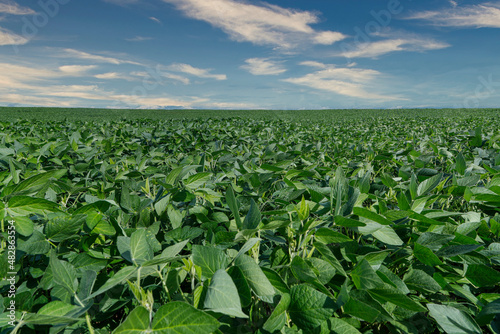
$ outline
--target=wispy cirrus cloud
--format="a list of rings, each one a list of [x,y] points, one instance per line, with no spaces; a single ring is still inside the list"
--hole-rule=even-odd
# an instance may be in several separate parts
[[[19,5],[15,2],[13,1],[5,0],[1,2],[0,3],[0,13],[4,14],[15,15],[31,15],[36,13],[35,11],[30,8],[26,7],[23,7]]]
[[[406,18],[408,19],[425,20],[436,26],[463,28],[482,28],[486,27],[495,28],[500,28],[500,2],[487,2],[480,4],[464,6],[458,6],[456,2],[451,1],[452,8],[438,11],[426,11],[414,14]]]
[[[341,55],[347,58],[376,58],[382,55],[394,52],[402,51],[421,52],[431,50],[443,49],[450,46],[449,44],[432,39],[419,37],[404,37],[402,38],[394,38],[376,41],[357,44],[351,49],[343,52]]]
[[[136,37],[124,39],[127,41],[132,42],[139,42],[151,40],[153,39],[152,37],[136,36]]]
[[[268,58],[250,58],[245,60],[246,64],[241,66],[241,68],[246,70],[254,75],[277,75],[283,73],[287,71],[280,62],[273,61]]]
[[[83,51],[68,48],[63,50],[55,56],[59,57],[86,60],[101,63],[107,63],[117,65],[125,64],[140,65],[142,66],[143,64],[130,60],[122,59],[114,57],[100,55],[88,53]]]
[[[346,67],[340,67],[330,64],[325,64],[314,61],[307,61],[300,64],[318,69],[301,77],[283,79],[282,81],[312,88],[316,90],[325,91],[351,97],[380,101],[405,100],[404,98],[386,95],[380,93],[372,92],[379,86],[373,83],[383,74],[375,70]]]
[[[30,41],[26,38],[22,36],[16,34],[9,30],[0,27],[0,46],[5,45],[23,45],[29,42]]]
[[[340,32],[315,30],[311,25],[319,22],[318,16],[312,12],[285,8],[263,2],[255,3],[233,0],[162,0],[174,5],[188,17],[207,22],[213,26],[221,29],[229,35],[231,39],[241,42],[250,42],[257,45],[268,45],[280,48],[288,49],[303,45],[317,44],[330,45],[347,37]]]
[[[161,20],[157,19],[159,18],[153,17],[149,17],[149,19],[159,24],[162,24]]]
[[[176,63],[171,65],[167,66],[167,69],[171,71],[184,73],[187,74],[202,78],[206,78],[218,80],[226,80],[227,76],[224,74],[214,74],[210,73],[212,69],[204,69],[198,68],[188,64],[182,63]]]

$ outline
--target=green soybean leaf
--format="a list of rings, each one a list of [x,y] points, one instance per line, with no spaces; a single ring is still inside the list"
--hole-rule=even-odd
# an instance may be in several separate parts
[[[11,194],[22,195],[34,194],[46,186],[48,182],[52,179],[59,179],[67,173],[66,168],[61,170],[54,170],[43,173],[38,174],[27,179],[21,182],[13,189]]]
[[[138,229],[131,235],[130,242],[130,249],[131,259],[134,264],[139,265],[143,263],[152,259],[154,254],[152,248],[148,239],[148,235],[145,229]]]
[[[220,324],[216,319],[204,312],[184,302],[178,302],[174,301],[160,307],[156,313],[152,324],[153,334],[177,334],[212,333],[216,331]]]
[[[133,266],[124,267],[117,272],[112,277],[107,280],[105,284],[101,286],[98,290],[90,295],[85,299],[87,300],[103,293],[107,291],[117,285],[125,283],[128,279],[137,273],[138,268]]]
[[[391,221],[384,217],[376,213],[364,208],[360,207],[355,207],[354,206],[353,211],[354,214],[368,219],[383,225],[390,225],[394,224]]]
[[[194,264],[200,266],[202,270],[203,277],[207,278],[211,278],[216,271],[220,269],[224,269],[229,265],[229,260],[226,255],[223,251],[219,249],[214,247],[197,245],[193,245],[192,250],[192,259]]]
[[[253,292],[260,298],[265,302],[272,303],[273,297],[275,293],[274,287],[272,285],[269,280],[263,272],[259,265],[255,262],[253,258],[243,254],[235,260],[235,265],[242,271],[244,276]]]
[[[417,312],[425,312],[426,308],[419,303],[413,300],[399,291],[395,289],[387,288],[382,288],[380,289],[372,289],[367,291],[376,299],[381,300],[386,302],[390,302],[396,305],[409,310]]]
[[[141,306],[138,306],[130,313],[124,322],[113,331],[113,334],[134,334],[145,333],[149,328],[150,321],[149,316],[149,311],[145,308]]]
[[[251,198],[251,203],[249,211],[246,216],[243,222],[242,228],[247,230],[256,229],[258,226],[261,220],[261,214],[254,200],[252,199]]]
[[[238,292],[242,307],[246,307],[250,305],[252,301],[252,296],[250,287],[242,271],[236,266],[229,267],[228,273],[231,277],[233,281],[236,286]]]
[[[207,291],[204,303],[204,308],[210,311],[220,313],[239,318],[248,318],[248,316],[243,313],[237,288],[230,275],[224,269],[218,269],[211,279],[211,282]]]
[[[49,303],[40,308],[36,314],[41,315],[64,316],[78,307],[74,305],[68,304],[61,301],[56,300]]]
[[[440,291],[441,287],[433,278],[423,271],[418,269],[414,269],[407,273],[404,277],[404,281],[408,288],[424,293],[435,293]]]
[[[17,249],[18,251],[22,251],[28,254],[33,255],[38,255],[45,254],[49,252],[51,247],[48,241],[45,237],[44,234],[36,230],[34,230],[33,234],[27,240],[22,242],[19,239]]]
[[[459,152],[456,158],[456,163],[455,168],[457,172],[461,175],[463,175],[465,174],[466,166],[466,162],[464,157],[461,152]]]
[[[333,314],[336,308],[336,305],[334,301],[326,295],[316,290],[312,286],[302,284],[293,286],[290,291],[290,300],[289,313],[292,320],[301,330],[309,331],[321,325],[322,322],[328,320]]]
[[[417,191],[417,195],[418,197],[426,195],[432,191],[432,190],[438,186],[442,179],[442,174],[438,174],[436,175],[431,177],[425,180],[418,185]]]
[[[500,284],[500,273],[492,268],[487,266],[483,264],[471,264],[467,266],[467,270],[464,276],[473,284],[478,287],[492,287]]]
[[[291,298],[289,294],[283,294],[278,305],[275,308],[272,313],[264,324],[262,328],[267,331],[272,333],[281,329],[286,325],[287,315],[286,317],[286,312],[288,309],[291,302]]]
[[[456,334],[460,333],[469,334],[479,334],[483,332],[476,322],[466,313],[451,306],[432,304],[426,304],[429,311],[430,316],[434,318],[439,325],[446,333],[451,334]]]
[[[328,327],[330,331],[330,333],[339,334],[362,334],[357,329],[345,321],[341,319],[331,317],[328,321]]]
[[[384,287],[384,283],[367,261],[364,259],[352,270],[351,275],[353,282],[358,289],[372,289]]]
[[[52,219],[48,221],[45,229],[45,233],[47,238],[54,242],[61,242],[71,238],[76,237],[86,219],[86,215],[76,215],[72,217],[57,217]]]
[[[314,242],[313,244],[314,246],[327,262],[328,262],[334,267],[336,271],[346,277],[347,277],[347,275],[343,267],[336,257],[334,255],[327,245],[318,242]]]
[[[345,235],[328,228],[321,228],[317,230],[315,235],[315,239],[325,244],[334,243],[338,243],[349,242],[353,241],[352,239]]]
[[[442,265],[442,261],[440,260],[438,256],[437,256],[428,248],[417,243],[414,244],[414,249],[413,253],[416,258],[421,262],[426,265],[433,266]]]
[[[235,219],[238,229],[242,229],[242,224],[241,219],[239,215],[239,208],[237,200],[235,196],[233,188],[231,186],[227,188],[226,195],[226,201]]]
[[[17,217],[12,217],[15,222],[16,232],[23,236],[24,236],[28,237],[32,235],[34,231],[34,224],[32,220],[30,218],[26,217],[19,216]]]
[[[63,287],[72,294],[75,294],[78,288],[78,281],[76,277],[76,271],[73,266],[68,262],[59,260],[56,255],[55,251],[50,252],[50,266],[55,284],[61,285]]]
[[[48,213],[55,212],[60,212],[58,204],[44,199],[38,198],[34,198],[27,196],[14,196],[9,199],[7,208],[6,209],[6,213],[11,216],[28,216],[34,214],[39,214],[44,215]]]

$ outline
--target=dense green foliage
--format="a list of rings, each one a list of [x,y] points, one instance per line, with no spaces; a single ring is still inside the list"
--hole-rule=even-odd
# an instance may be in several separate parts
[[[283,119],[206,118],[198,120],[26,121],[0,122],[0,218],[2,222],[2,255],[0,259],[0,276],[6,276],[9,264],[7,253],[8,222],[14,219],[17,233],[17,255],[15,259],[17,331],[23,333],[329,333],[500,333],[500,117],[492,111],[484,117],[448,116],[425,118],[413,113],[411,117],[355,118]],[[5,280],[0,283],[0,326],[7,332],[13,329],[8,325],[6,293],[10,284]]]

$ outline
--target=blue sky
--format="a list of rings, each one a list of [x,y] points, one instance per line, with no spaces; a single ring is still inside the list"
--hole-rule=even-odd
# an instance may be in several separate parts
[[[282,109],[499,107],[500,99],[500,1],[398,0],[375,1],[371,0],[276,0],[262,1],[228,0],[0,0],[0,106],[37,106],[137,108]]]

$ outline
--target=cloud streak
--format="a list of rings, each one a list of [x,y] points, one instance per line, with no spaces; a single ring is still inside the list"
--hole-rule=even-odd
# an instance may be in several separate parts
[[[492,28],[500,28],[500,2],[488,2],[481,4],[460,7],[451,2],[453,8],[440,11],[426,11],[414,14],[406,19],[425,20],[436,26],[463,28],[483,28],[487,27]]]
[[[382,55],[394,52],[403,51],[421,52],[431,50],[443,49],[450,46],[449,44],[425,38],[414,37],[412,38],[398,38],[362,43],[356,45],[350,50],[343,52],[342,55],[347,58],[376,58]]]
[[[270,60],[267,58],[250,58],[245,60],[246,64],[241,66],[241,68],[246,70],[254,75],[277,75],[283,73],[287,71],[281,64],[275,61]]]
[[[316,90],[325,91],[350,97],[380,101],[404,100],[403,98],[391,96],[370,92],[374,85],[372,83],[381,76],[380,72],[374,70],[343,67],[339,67],[329,64],[323,64],[319,62],[307,61],[300,64],[319,69],[301,77],[283,79],[282,81],[312,88]]]
[[[231,39],[240,42],[248,42],[258,45],[268,45],[278,48],[289,49],[303,45],[314,44],[330,45],[347,37],[341,33],[332,31],[317,31],[310,26],[320,21],[317,15],[311,12],[284,8],[274,5],[262,2],[258,5],[248,2],[232,0],[162,0],[174,5],[188,17],[206,22],[222,30],[229,35]]]
[[[202,78],[206,78],[218,80],[226,80],[227,78],[228,77],[224,74],[210,74],[211,70],[209,69],[203,69],[194,67],[188,64],[181,63],[177,63],[168,66],[167,69],[171,71],[179,72],[191,75]]]
[[[37,13],[31,9],[27,7],[23,7],[19,6],[16,2],[12,1],[7,1],[0,3],[0,13],[4,14],[17,15],[31,15]]]
[[[7,45],[23,45],[29,42],[30,41],[26,38],[22,36],[16,34],[12,32],[11,31],[0,27],[0,46]]]

